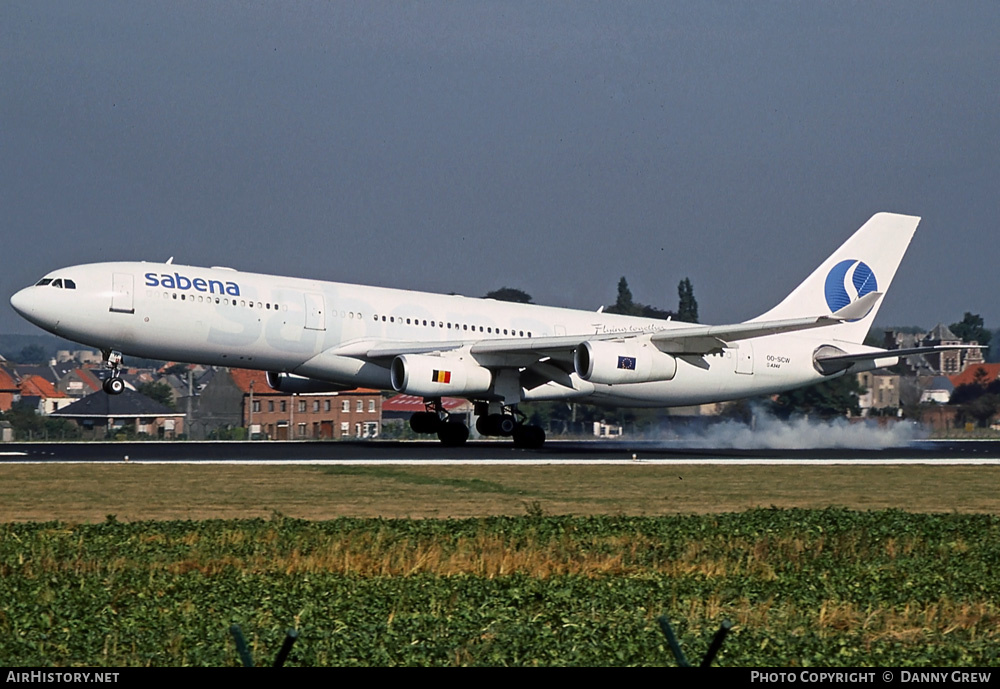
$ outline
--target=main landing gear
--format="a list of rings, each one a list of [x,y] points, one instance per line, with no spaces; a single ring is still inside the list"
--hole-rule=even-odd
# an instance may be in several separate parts
[[[419,434],[437,434],[442,444],[448,447],[463,446],[469,437],[469,429],[464,423],[450,420],[450,415],[443,407],[439,398],[425,402],[425,412],[415,412],[410,419],[411,430]]]
[[[122,393],[125,388],[125,383],[120,377],[120,369],[122,361],[122,353],[115,350],[103,350],[105,367],[111,370],[111,375],[103,382],[102,387],[105,393],[112,395],[117,395]]]
[[[489,413],[489,403],[476,403],[476,412],[479,418],[476,424],[477,431],[484,436],[512,437],[515,448],[539,448],[545,443],[545,433],[541,427],[527,424],[525,415],[518,410],[515,405],[503,406],[495,413]],[[468,440],[469,430],[464,423],[450,420],[450,414],[444,410],[439,398],[426,401],[426,410],[412,414],[410,421],[411,430],[419,434],[437,434],[444,446],[461,446]]]
[[[512,437],[515,447],[533,449],[541,447],[545,440],[544,430],[540,427],[526,423],[527,417],[517,409],[516,405],[501,406],[500,411],[490,410],[489,403],[477,403],[476,410],[478,417],[476,424],[477,431],[484,436]]]

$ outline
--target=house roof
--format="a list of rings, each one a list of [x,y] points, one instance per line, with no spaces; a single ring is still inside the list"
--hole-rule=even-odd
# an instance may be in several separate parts
[[[407,412],[411,413],[425,410],[425,405],[424,398],[417,396],[400,394],[383,401],[382,406],[383,412]],[[465,400],[456,398],[445,397],[441,399],[442,405],[446,411],[450,411],[465,404]]]
[[[957,337],[947,326],[939,323],[925,336],[924,341],[961,341],[961,338]]]
[[[0,367],[0,392],[19,392],[19,388],[15,380],[6,369]]]
[[[1000,363],[986,363],[969,366],[959,374],[948,377],[955,387],[965,384],[973,384],[978,370],[983,370],[987,373],[983,383],[988,384],[1000,377]]]
[[[93,391],[97,391],[101,389],[101,380],[94,374],[92,370],[78,367],[70,372],[69,375],[74,376]]]
[[[69,396],[59,391],[48,380],[37,375],[30,375],[22,379],[19,388],[23,397],[37,397],[45,399],[60,398],[65,398]]]
[[[950,393],[953,392],[955,386],[947,376],[936,376],[926,388],[926,391],[935,390],[942,390]]]
[[[53,384],[58,381],[58,377],[52,367],[48,365],[42,365],[14,364],[14,373],[21,381],[33,376],[37,376],[46,380]]]
[[[238,388],[246,394],[250,393],[250,383],[253,382],[254,395],[287,395],[291,393],[274,390],[268,383],[265,372],[254,370],[233,368],[228,370]],[[378,394],[378,390],[362,388],[352,390],[323,393],[318,394],[354,395],[361,394]]]
[[[251,381],[253,384],[253,389],[255,394],[285,394],[271,388],[267,381],[265,372],[253,370],[232,368],[229,372],[234,382],[238,388],[246,394],[250,392]]]
[[[116,395],[109,395],[103,392],[95,392],[71,404],[56,412],[51,413],[50,416],[74,417],[78,418],[87,417],[115,418],[132,417],[184,417],[183,413],[177,412],[139,393],[127,389],[120,394]]]

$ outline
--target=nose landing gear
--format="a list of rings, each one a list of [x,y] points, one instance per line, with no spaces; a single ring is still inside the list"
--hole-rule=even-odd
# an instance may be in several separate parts
[[[125,388],[125,383],[120,377],[120,369],[122,361],[122,353],[115,350],[104,350],[103,354],[104,356],[105,367],[111,370],[111,375],[103,382],[102,387],[105,393],[112,395],[117,395],[122,393]]]

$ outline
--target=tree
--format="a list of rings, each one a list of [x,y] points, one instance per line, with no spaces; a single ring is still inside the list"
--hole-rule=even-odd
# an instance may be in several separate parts
[[[172,390],[166,383],[160,382],[151,382],[140,385],[137,390],[139,393],[164,405],[171,409],[174,409],[174,400]]]
[[[484,297],[501,301],[530,304],[533,298],[527,293],[519,289],[507,287],[502,288],[488,292]]]
[[[43,364],[47,362],[49,358],[47,351],[41,346],[37,344],[31,344],[22,348],[17,358],[18,363],[29,364]]]
[[[617,290],[618,292],[616,302],[612,309],[608,309],[609,312],[627,315],[634,315],[635,306],[633,301],[633,297],[626,279],[623,275],[619,281]]]
[[[649,305],[641,304],[636,305],[638,311],[637,315],[644,317],[665,320],[674,318],[676,314],[674,312],[657,308]]]
[[[976,341],[986,349],[988,349],[992,334],[990,331],[985,328],[983,319],[980,315],[965,312],[962,322],[951,324],[949,327],[954,334],[966,342]]]
[[[693,288],[689,279],[686,276],[678,285],[679,302],[678,306],[677,319],[684,322],[694,323],[698,323],[698,306],[693,294]]]
[[[618,284],[618,296],[615,304],[604,310],[608,313],[627,315],[666,320],[675,317],[674,312],[641,303],[635,302],[625,277],[623,275]]]
[[[782,419],[801,414],[817,415],[822,418],[832,418],[849,414],[859,415],[858,395],[864,391],[856,376],[845,375],[837,378],[806,387],[784,392],[778,396],[773,405],[774,414]]]
[[[988,373],[983,367],[979,367],[973,374],[973,382],[958,386],[952,393],[949,404],[959,405],[958,419],[962,421],[974,420],[980,427],[987,427],[992,419],[1000,410],[1000,378],[988,382]]]
[[[66,419],[49,417],[38,414],[36,409],[27,402],[20,401],[13,404],[10,410],[0,415],[0,419],[10,423],[16,440],[63,439],[61,440],[80,438],[80,431],[76,424]]]

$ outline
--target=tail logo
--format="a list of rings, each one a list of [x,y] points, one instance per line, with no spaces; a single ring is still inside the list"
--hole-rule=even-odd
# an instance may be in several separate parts
[[[831,312],[835,312],[867,294],[877,290],[877,283],[875,275],[869,266],[860,260],[848,259],[836,264],[827,275],[825,283],[825,296],[827,304]]]

